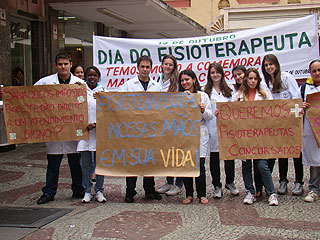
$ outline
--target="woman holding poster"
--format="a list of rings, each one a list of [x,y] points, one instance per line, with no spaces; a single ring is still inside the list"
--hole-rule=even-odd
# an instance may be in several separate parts
[[[88,119],[87,129],[89,132],[89,140],[80,140],[78,144],[77,151],[81,153],[82,183],[85,193],[84,197],[82,200],[83,203],[88,203],[92,200],[93,196],[91,192],[92,184],[91,176],[91,172],[95,170],[95,163],[93,168],[92,166],[92,162],[96,163],[95,162],[96,158],[96,100],[94,97],[94,92],[104,91],[103,87],[98,84],[101,75],[99,70],[94,66],[92,66],[87,68],[84,75],[86,80],[87,88]],[[95,197],[97,201],[101,203],[106,202],[106,198],[104,197],[103,192],[104,176],[100,175],[96,175],[96,183],[94,187],[95,193],[96,193]]]
[[[211,110],[210,101],[206,93],[200,91],[200,85],[197,78],[196,74],[190,69],[186,69],[179,73],[179,92],[183,92],[187,91],[190,93],[201,93],[201,102],[198,104],[200,108],[201,113],[200,136],[200,176],[195,178],[196,186],[197,196],[201,204],[207,204],[208,200],[206,197],[206,185],[205,162],[205,157],[207,157],[209,152],[208,146],[209,140],[208,131],[206,122],[214,117],[213,116]],[[186,192],[186,197],[183,201],[183,204],[190,204],[193,200],[193,177],[184,177],[183,180],[185,186]]]
[[[232,89],[228,85],[225,80],[224,72],[222,66],[218,63],[211,63],[208,70],[207,79],[207,83],[204,88],[204,91],[209,95],[211,102],[211,109],[213,113],[216,108],[216,102],[230,102],[232,95]],[[215,117],[210,121],[208,121],[209,138],[210,154],[210,170],[212,178],[212,181],[214,188],[213,198],[221,198],[223,194],[222,193],[222,184],[220,180],[220,170],[219,149],[218,136]],[[235,173],[235,160],[229,160],[224,162],[225,166],[226,182],[225,188],[231,191],[231,195],[238,195],[239,191],[234,183]]]
[[[161,65],[161,69],[162,73],[157,80],[157,82],[161,84],[162,91],[167,92],[176,92],[178,89],[178,76],[179,74],[177,68],[178,66],[176,58],[172,55],[168,54],[163,57]],[[174,185],[174,177],[167,177],[166,179],[167,183],[162,186],[159,189],[155,190],[159,193],[164,193],[171,196],[175,195],[181,192],[181,190],[183,186],[183,181],[181,177],[177,177]]]
[[[276,56],[272,54],[268,54],[263,58],[262,65],[262,70],[264,77],[267,86],[271,92],[273,99],[296,99],[301,98],[298,85],[296,81],[292,75],[286,72],[281,72],[280,64]],[[294,158],[295,179],[295,183],[292,191],[292,195],[298,196],[303,194],[303,170],[302,159],[300,155],[300,158]],[[287,194],[287,187],[288,181],[287,177],[288,167],[288,158],[278,158],[279,174],[280,179],[279,181],[280,185],[277,191],[279,194],[283,195]],[[271,173],[274,165],[274,160],[269,160],[270,170],[271,168]]]
[[[310,166],[310,177],[308,186],[309,192],[303,201],[309,202],[313,202],[319,198],[320,190],[320,149],[318,146],[312,130],[309,121],[304,118],[303,137],[302,160],[304,165]],[[301,92],[303,96],[303,101],[306,102],[306,95],[313,93],[320,92],[320,60],[314,60],[310,63],[309,67],[311,78],[308,78],[305,84],[301,86]],[[309,105],[309,103],[303,103],[307,108]]]
[[[248,101],[265,100],[272,99],[272,96],[266,91],[261,89],[260,85],[261,81],[261,78],[258,72],[255,68],[249,68],[246,72],[244,80],[242,85],[237,93],[232,96],[232,101]],[[269,168],[267,160],[263,159],[258,159],[256,160],[257,167],[261,175],[267,194],[269,197],[268,201],[270,206],[278,206],[278,198],[275,192],[271,172]],[[252,163],[251,159],[249,160],[243,160],[242,165],[242,169],[243,179],[245,186],[246,190],[248,191],[246,196],[243,200],[244,204],[253,204],[255,200],[255,190],[253,186],[252,173]]]

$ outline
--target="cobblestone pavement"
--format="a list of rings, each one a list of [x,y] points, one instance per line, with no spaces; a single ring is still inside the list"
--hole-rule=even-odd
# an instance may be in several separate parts
[[[128,204],[123,202],[125,194],[125,177],[105,177],[105,195],[108,201],[102,204],[94,201],[88,204],[83,204],[79,201],[71,198],[69,167],[65,158],[62,163],[58,191],[54,201],[38,206],[35,201],[41,196],[41,189],[44,185],[46,168],[45,144],[30,144],[28,145],[18,145],[16,150],[0,154],[0,206],[14,206],[52,208],[71,208],[76,209],[68,214],[23,237],[23,239],[146,239],[235,239],[239,240],[262,239],[320,239],[320,200],[313,203],[305,203],[303,199],[307,191],[307,184],[304,185],[305,194],[299,198],[291,195],[294,177],[292,161],[289,166],[289,190],[288,195],[280,196],[279,206],[269,206],[267,197],[262,197],[253,205],[243,205],[242,200],[245,194],[241,174],[240,161],[236,161],[236,184],[240,190],[240,196],[234,198],[225,188],[223,198],[218,200],[212,198],[213,190],[207,164],[207,194],[209,198],[209,204],[203,206],[194,200],[193,204],[187,205],[182,204],[184,193],[171,197],[165,195],[161,201],[143,199],[144,195],[142,187],[142,179],[138,178],[137,189],[138,193],[135,199],[135,203]],[[276,165],[273,175],[276,189],[278,187],[278,170]],[[156,187],[161,186],[165,181],[165,177],[156,178]],[[306,167],[304,181],[308,182],[309,175]]]

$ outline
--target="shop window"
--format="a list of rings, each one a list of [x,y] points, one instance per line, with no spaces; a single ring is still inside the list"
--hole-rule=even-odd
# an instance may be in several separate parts
[[[12,16],[10,18],[10,35],[11,57],[11,69],[22,69],[23,73],[23,76],[21,80],[21,85],[32,85],[32,56],[31,39],[32,35],[31,28],[31,22],[27,20],[20,18]],[[12,72],[12,78],[16,77]]]

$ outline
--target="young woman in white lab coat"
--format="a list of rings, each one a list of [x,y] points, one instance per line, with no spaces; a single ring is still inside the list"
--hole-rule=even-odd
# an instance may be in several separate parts
[[[244,80],[242,85],[237,93],[232,96],[232,101],[245,101],[270,100],[273,98],[267,91],[261,89],[260,85],[261,81],[261,78],[258,72],[255,68],[250,68],[246,71]],[[271,172],[266,159],[255,159],[257,167],[261,175],[264,186],[269,197],[269,206],[278,206],[278,198],[275,192]],[[243,179],[247,193],[247,194],[243,201],[244,204],[253,204],[255,200],[255,190],[253,186],[252,173],[252,163],[251,158],[247,160],[243,160],[242,165],[242,169]]]
[[[201,93],[201,101],[199,105],[201,113],[200,136],[200,176],[195,178],[196,186],[197,196],[201,204],[207,204],[208,200],[206,197],[206,185],[205,162],[205,157],[207,157],[209,152],[208,144],[209,142],[209,138],[207,126],[206,122],[213,118],[210,103],[209,96],[205,93],[200,91],[200,85],[196,75],[191,69],[187,69],[180,72],[179,77],[179,92],[184,92],[186,91],[190,93]],[[183,180],[186,191],[186,197],[183,201],[184,204],[190,204],[193,200],[193,177],[184,177]]]
[[[228,85],[225,80],[224,72],[222,66],[218,63],[211,63],[208,70],[207,77],[207,83],[204,88],[204,91],[209,95],[211,103],[211,109],[213,113],[216,108],[216,102],[230,102],[232,95],[232,89]],[[209,132],[210,160],[210,170],[212,178],[212,183],[214,188],[213,198],[221,198],[223,194],[222,193],[221,173],[220,168],[219,151],[218,132],[217,134],[216,118],[211,119],[207,124]],[[232,195],[238,195],[239,191],[234,183],[235,173],[235,160],[224,160],[226,179],[226,183],[225,187],[230,191]]]
[[[92,200],[93,196],[91,191],[92,185],[91,173],[95,171],[95,163],[92,167],[92,162],[96,163],[95,162],[96,158],[96,100],[94,97],[94,93],[97,92],[104,91],[103,87],[99,85],[98,80],[99,82],[101,74],[99,70],[94,66],[92,66],[87,68],[85,72],[85,76],[87,87],[87,93],[88,115],[88,122],[87,129],[89,132],[89,140],[80,140],[78,144],[77,151],[81,153],[82,182],[85,192],[84,198],[82,200],[83,203],[88,203]],[[96,193],[95,197],[99,203],[106,202],[106,198],[104,197],[103,192],[104,176],[100,175],[96,175],[96,183],[94,187],[95,193]]]
[[[163,92],[176,92],[178,89],[178,78],[179,74],[177,69],[178,67],[177,61],[175,57],[172,55],[168,54],[163,57],[161,64],[161,70],[162,72],[157,81],[161,86]],[[172,196],[180,193],[182,189],[183,185],[183,180],[181,177],[177,177],[174,182],[174,177],[171,177],[169,175],[166,179],[166,183],[155,191],[162,194],[164,193],[167,195]]]
[[[303,201],[309,202],[313,202],[318,199],[319,199],[320,195],[320,149],[318,146],[312,130],[310,124],[305,115],[303,133],[303,137],[302,160],[304,166],[310,166],[310,177],[308,186],[309,192]],[[305,87],[301,87],[303,92],[304,98],[304,104],[306,108],[306,113],[310,104],[305,102],[306,100],[306,96],[313,93],[320,92],[320,60],[318,59],[312,61],[309,66],[311,77],[306,80]]]
[[[262,71],[266,84],[270,91],[272,95],[273,99],[294,99],[301,98],[299,89],[298,85],[296,81],[292,75],[286,72],[281,72],[280,64],[276,56],[272,54],[269,54],[264,56],[262,63]],[[292,195],[296,195],[298,196],[303,194],[303,167],[302,160],[301,156],[298,158],[294,158],[295,179],[295,183],[292,191]],[[288,181],[287,177],[288,167],[288,158],[278,158],[279,175],[280,179],[279,180],[280,185],[277,191],[278,193],[283,195],[287,194],[287,187]],[[269,160],[268,164],[272,171],[274,164],[274,160]]]

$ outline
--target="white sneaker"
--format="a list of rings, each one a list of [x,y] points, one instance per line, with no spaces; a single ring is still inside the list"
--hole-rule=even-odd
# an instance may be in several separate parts
[[[310,191],[304,199],[305,202],[314,202],[314,201],[319,199],[319,195],[315,192],[314,191]]]
[[[163,186],[156,190],[156,192],[161,193],[165,193],[170,190],[173,186],[172,184],[168,184],[168,183],[164,185]]]
[[[92,199],[93,197],[91,193],[85,193],[83,200],[82,198],[82,203],[89,203]]]
[[[97,192],[95,197],[97,200],[97,201],[101,203],[106,202],[106,199],[101,191],[100,191],[98,192]]]
[[[213,194],[213,198],[222,198],[222,191],[220,187],[215,187]]]
[[[169,191],[165,192],[166,195],[173,196],[179,194],[182,190],[180,187],[175,185],[175,186],[172,187]]]
[[[270,207],[271,206],[278,206],[278,198],[276,194],[275,193],[271,195],[270,196],[268,200],[269,202]]]
[[[237,188],[234,183],[230,183],[232,184],[227,184],[225,185],[226,189],[227,189],[232,193],[230,194],[237,196],[235,195],[239,195],[239,190]]]
[[[243,200],[243,203],[246,204],[250,205],[254,203],[256,200],[255,196],[250,193],[252,192],[248,191],[247,194]]]

